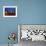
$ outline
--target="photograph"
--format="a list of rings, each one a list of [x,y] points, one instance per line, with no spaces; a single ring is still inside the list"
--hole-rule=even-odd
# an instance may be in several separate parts
[[[3,17],[17,17],[17,6],[3,6]]]

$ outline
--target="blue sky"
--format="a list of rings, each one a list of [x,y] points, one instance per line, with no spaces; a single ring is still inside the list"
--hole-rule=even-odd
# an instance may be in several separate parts
[[[15,8],[5,8],[5,11],[13,12],[14,13],[15,12]]]

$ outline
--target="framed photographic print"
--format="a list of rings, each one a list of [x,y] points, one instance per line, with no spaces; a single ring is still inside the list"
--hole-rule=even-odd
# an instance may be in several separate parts
[[[17,6],[3,6],[3,17],[17,17]]]

